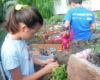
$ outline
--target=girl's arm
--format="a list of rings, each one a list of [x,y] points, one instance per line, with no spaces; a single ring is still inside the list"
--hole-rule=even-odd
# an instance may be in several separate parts
[[[36,58],[31,55],[32,58],[34,63],[40,65],[41,65],[41,60]]]
[[[43,60],[38,59],[32,56],[31,56],[33,60],[34,63],[40,65],[44,66],[48,64],[49,63],[53,62],[53,59]]]
[[[54,63],[51,63],[46,66],[42,69],[35,73],[25,77],[22,77],[20,66],[12,70],[9,70],[10,73],[13,80],[36,80],[46,74],[52,72],[52,70],[53,68],[58,66],[58,63],[56,62],[52,62]]]

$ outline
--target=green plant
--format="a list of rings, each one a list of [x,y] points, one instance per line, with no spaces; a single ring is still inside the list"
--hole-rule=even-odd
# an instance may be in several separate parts
[[[3,27],[4,26],[0,25],[0,49],[1,47],[6,35],[7,35],[7,31],[3,29]]]
[[[8,1],[12,1],[14,0],[0,0],[0,22],[3,21],[4,21],[6,13],[6,11],[9,7],[14,5],[15,4],[11,4],[7,5],[7,3]]]
[[[54,68],[52,73],[53,75],[53,77],[49,80],[65,80],[67,77],[67,73],[65,69],[66,65],[64,63],[63,65],[59,65],[59,67]]]
[[[40,29],[37,33],[43,32],[44,30],[45,29]]]
[[[34,41],[38,41],[37,42],[41,41],[41,38],[39,37],[34,39],[36,40]]]
[[[82,2],[84,1],[88,1],[86,0],[82,0]]]
[[[59,2],[61,0],[17,0],[18,2],[16,3],[24,4],[28,4],[26,5],[32,6],[37,8],[41,14],[43,18],[48,19],[52,16],[54,15],[54,2],[57,1]]]
[[[48,20],[46,24],[57,23],[58,21],[62,21],[65,15],[57,15],[53,16]]]
[[[98,40],[94,45],[92,42],[86,41],[86,43],[89,47],[89,48],[93,49],[95,54],[100,52],[100,40]]]
[[[92,42],[88,42],[88,40],[86,43],[92,50],[93,48],[92,57],[90,61],[95,64],[98,64],[99,67],[100,61],[99,63],[100,59],[100,38],[94,45]]]
[[[100,11],[95,11],[97,12],[94,12],[97,16],[98,17],[100,18]]]
[[[41,40],[40,35],[39,35],[35,38],[27,39],[27,43],[28,45],[33,44],[35,43],[33,42],[40,42]]]

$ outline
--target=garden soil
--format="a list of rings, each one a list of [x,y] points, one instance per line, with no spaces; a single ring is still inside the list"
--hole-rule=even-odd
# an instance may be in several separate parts
[[[66,66],[70,55],[71,54],[66,54],[65,51],[66,50],[62,51],[59,51],[55,54],[54,59],[58,61],[58,63],[62,65],[62,64],[66,64]],[[52,77],[52,73],[48,73],[50,74],[47,74],[40,78],[39,80],[50,80]]]
[[[76,54],[76,53],[86,49],[89,48],[87,44],[85,43],[87,42],[81,39],[79,40],[73,40],[69,45],[69,53],[65,53],[65,49],[64,51],[59,51],[55,54],[54,59],[58,61],[59,64],[67,64],[68,61],[71,54]],[[100,30],[92,30],[92,34],[97,34],[96,36],[98,37],[93,36],[91,37],[93,38],[88,41],[93,43],[93,44],[97,42],[100,38],[100,35],[99,37],[100,33]],[[40,78],[39,80],[50,80],[51,76],[52,78],[52,73],[48,73],[50,74],[47,74]],[[98,34],[98,33],[99,33],[99,34]]]
[[[69,51],[69,53],[65,53],[65,49],[64,51],[59,51],[55,54],[54,59],[59,61],[57,62],[60,64],[67,64],[68,61],[71,54],[74,54],[85,49],[89,48],[87,44],[85,43],[87,42],[81,39],[79,40],[73,40],[71,44],[70,42]],[[44,76],[43,76],[41,80],[50,80],[51,76],[52,78],[52,73],[50,73],[48,74]],[[92,40],[88,41],[94,43],[98,40],[99,40],[99,38],[97,39]]]

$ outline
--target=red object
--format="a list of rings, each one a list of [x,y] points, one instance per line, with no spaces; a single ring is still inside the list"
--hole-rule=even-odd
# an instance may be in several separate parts
[[[70,42],[72,42],[74,34],[73,28],[70,26]]]
[[[62,38],[63,41],[61,47],[61,52],[63,49],[63,45],[66,49],[66,53],[68,53],[68,50],[70,38],[69,39],[67,38],[68,34],[66,31],[64,33],[63,31]]]
[[[54,60],[54,62],[59,62],[56,60]]]
[[[64,50],[63,49],[63,45],[66,49],[66,53],[68,53],[69,42],[70,40],[70,44],[72,42],[74,34],[73,28],[71,26],[70,28],[70,34],[68,34],[65,30],[62,34],[62,39],[61,37],[59,38],[54,39],[55,41],[62,40],[61,49],[60,51]]]

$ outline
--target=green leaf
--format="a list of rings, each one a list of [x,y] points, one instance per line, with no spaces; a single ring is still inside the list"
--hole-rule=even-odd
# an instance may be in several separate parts
[[[14,6],[14,4],[9,4],[7,7],[7,9],[12,6]]]
[[[32,6],[38,9],[41,14],[43,18],[47,19],[54,15],[54,2],[57,1],[60,5],[60,0],[54,0],[56,1],[52,0],[17,0],[17,3],[22,4],[26,4],[30,6]]]
[[[63,65],[59,65],[59,67],[54,68],[52,73],[53,75],[53,77],[49,80],[65,80],[67,77],[67,72],[65,70],[65,64]]]

